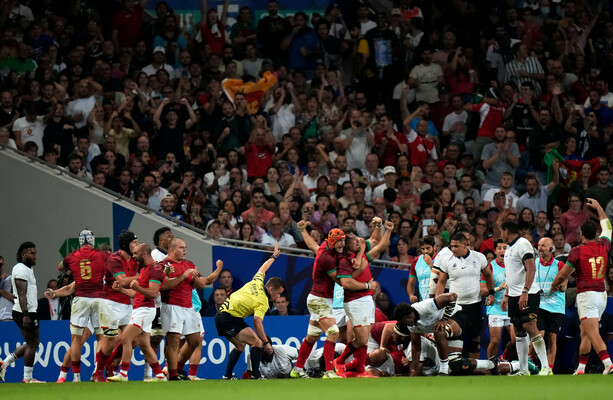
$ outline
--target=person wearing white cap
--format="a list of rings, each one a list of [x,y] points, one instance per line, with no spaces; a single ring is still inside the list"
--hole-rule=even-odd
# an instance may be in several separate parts
[[[175,78],[174,73],[173,67],[165,62],[166,53],[166,49],[162,46],[157,46],[153,48],[152,56],[152,63],[143,68],[142,71],[146,73],[148,76],[155,75],[159,69],[165,69],[169,73],[169,77],[171,80]]]
[[[397,176],[395,167],[391,166],[387,166],[383,168],[384,183],[376,187],[373,192],[373,198],[383,197],[383,193],[386,189],[391,188],[397,191],[396,184],[396,180]]]

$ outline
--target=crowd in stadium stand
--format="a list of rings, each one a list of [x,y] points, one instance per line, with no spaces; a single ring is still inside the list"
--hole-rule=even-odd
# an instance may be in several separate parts
[[[187,24],[162,0],[147,12],[147,0],[100,7],[92,2],[74,2],[71,7],[61,7],[59,2],[10,1],[2,9],[0,142],[65,168],[70,172],[219,237],[305,248],[296,222],[307,219],[312,236],[319,244],[335,226],[368,237],[374,215],[395,222],[392,244],[383,259],[399,262],[398,268],[407,269],[418,254],[418,240],[426,234],[448,241],[450,228],[460,221],[471,226],[475,248],[494,258],[493,241],[500,237],[500,223],[511,218],[522,223],[522,235],[536,245],[542,236],[554,239],[556,256],[564,254],[577,243],[576,229],[583,220],[597,217],[584,208],[584,198],[593,196],[612,217],[613,111],[609,108],[613,38],[611,11],[603,1],[399,1],[396,8],[374,14],[368,5],[330,4],[324,12],[282,17],[279,2],[268,1],[266,16],[256,20],[249,7],[241,7],[234,25],[228,25],[229,0],[212,9],[202,1],[202,20]]]

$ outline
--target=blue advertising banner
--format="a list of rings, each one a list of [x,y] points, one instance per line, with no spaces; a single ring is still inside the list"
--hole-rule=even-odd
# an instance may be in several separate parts
[[[306,310],[306,298],[312,286],[312,270],[314,258],[301,256],[290,256],[281,254],[268,272],[268,277],[277,276],[284,280],[290,296],[290,305],[303,314]],[[270,257],[270,253],[247,249],[218,246],[213,246],[213,262],[220,258],[224,263],[224,267],[232,272],[234,279],[233,289],[239,289],[242,285],[251,280],[261,264]],[[380,283],[383,292],[387,294],[390,300],[390,311],[396,303],[409,301],[406,291],[408,280],[409,271],[405,271],[389,268],[371,267],[372,277]]]
[[[66,352],[70,346],[70,328],[69,321],[41,321],[40,328],[40,343],[36,353],[33,376],[37,379],[47,382],[55,382],[59,375],[61,365]],[[213,317],[202,318],[205,331],[198,377],[208,379],[220,379],[224,373],[227,357],[233,347],[225,338],[218,337]],[[265,317],[264,326],[267,333],[272,339],[274,345],[284,344],[298,348],[305,335],[308,322],[308,316],[287,316],[283,317]],[[20,345],[24,342],[17,325],[13,321],[0,322],[0,359],[4,359]],[[82,350],[81,365],[82,380],[88,380],[94,370],[96,340],[93,336],[85,344]],[[137,347],[134,353],[128,376],[130,380],[143,380],[144,356]],[[6,382],[20,382],[23,377],[23,358],[8,367],[6,375]],[[247,346],[234,371],[240,379],[246,368],[246,360],[249,354],[249,349]],[[161,364],[165,361],[162,341],[159,355]],[[253,327],[253,317],[245,319],[249,325]],[[72,381],[72,372],[69,372],[67,381]]]

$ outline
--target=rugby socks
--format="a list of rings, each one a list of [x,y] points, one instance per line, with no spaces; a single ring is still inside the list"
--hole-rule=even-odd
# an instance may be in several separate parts
[[[367,356],[367,347],[368,346],[364,345],[355,350],[354,354],[354,358],[357,360],[356,373],[360,374],[365,372],[365,368]]]
[[[150,363],[145,363],[144,370],[144,377],[145,379],[153,377],[152,376],[152,367],[148,364]]]
[[[33,368],[32,366],[28,367],[29,366],[24,366],[24,376],[23,380],[26,382],[32,380]]]
[[[103,371],[106,364],[109,358],[109,356],[105,354],[104,354],[101,349],[96,355],[96,365],[95,372],[100,373]]]
[[[228,358],[228,362],[226,368],[225,377],[230,378],[232,377],[234,368],[240,357],[242,353],[242,352],[235,349],[233,349],[230,353]]]
[[[490,369],[494,368],[494,364],[492,361],[488,360],[481,360],[477,359],[476,362],[476,369]]]
[[[298,359],[295,364],[296,368],[304,369],[304,366],[306,361],[310,355],[312,351],[314,344],[304,339],[299,349]],[[324,359],[325,357],[325,344],[324,346]],[[326,371],[327,369],[327,365],[326,363]]]
[[[340,364],[345,364],[346,361],[348,357],[354,353],[357,350],[353,345],[351,341],[350,343],[348,343],[340,357],[336,358]]]
[[[440,361],[440,365],[439,372],[444,374],[448,374],[449,372],[449,367],[448,360],[447,358],[445,359],[441,359]]]
[[[357,369],[358,365],[358,360],[355,358],[345,364],[345,371],[354,371]]]
[[[598,355],[600,359],[603,363],[605,367],[605,368],[609,368],[612,364],[611,360],[607,351],[608,350],[603,350],[599,352]]]
[[[119,372],[123,377],[127,377],[128,372],[130,365],[129,361],[128,363],[121,362],[120,372]]]
[[[199,364],[190,364],[189,367],[189,377],[193,377],[197,376],[197,372],[198,370]]]
[[[544,340],[541,334],[539,334],[530,339],[541,364],[541,369],[546,368],[548,364],[546,345]]]
[[[169,380],[179,375],[178,374],[177,369],[169,369],[168,372],[169,376]]]
[[[5,369],[6,368],[17,360],[18,358],[14,353],[10,353],[9,356],[7,356],[3,361]]]
[[[333,364],[335,352],[335,342],[329,341],[327,339],[324,343],[323,354],[324,352],[325,367],[325,371],[333,371]],[[304,367],[304,362],[303,365]]]
[[[520,371],[529,372],[528,365],[529,342],[528,335],[521,337],[517,335],[516,343],[518,358],[520,365]]]
[[[185,362],[181,363],[182,362],[178,362],[177,365],[177,369],[183,371],[184,371],[185,367]]]
[[[71,367],[62,365],[59,377],[61,380],[61,378],[65,379],[67,378],[67,374],[70,368]]]
[[[157,363],[151,365],[150,367],[154,374],[155,374],[156,378],[164,378],[164,374],[160,365],[159,362],[155,362]]]
[[[585,372],[585,369],[588,361],[589,353],[585,354],[580,354],[579,357],[579,363],[576,371],[579,372]]]
[[[252,372],[253,378],[258,379],[261,377],[260,366],[261,356],[262,352],[262,348],[258,347],[252,347],[250,355],[252,368]]]
[[[72,362],[73,376],[73,382],[79,382],[81,381],[80,372],[81,362],[79,361],[75,361],[77,362]]]

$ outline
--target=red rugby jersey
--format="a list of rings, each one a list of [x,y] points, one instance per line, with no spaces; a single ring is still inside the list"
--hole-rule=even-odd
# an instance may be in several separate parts
[[[313,285],[310,293],[316,296],[326,298],[333,298],[334,290],[334,281],[330,278],[329,273],[333,272],[337,268],[336,259],[336,253],[334,249],[330,249],[327,242],[323,242],[320,246],[313,265]]]
[[[109,256],[108,252],[101,252],[88,245],[86,245],[66,256],[62,262],[63,266],[71,271],[75,281],[75,296],[94,298],[101,297],[103,289],[103,282],[106,266],[106,262]]]
[[[165,279],[164,271],[162,266],[156,262],[146,266],[140,272],[137,280],[139,286],[143,288],[149,288],[149,283],[153,281],[162,285]],[[135,295],[133,308],[145,307],[154,308],[155,306],[155,298],[149,298],[138,292]]]
[[[610,242],[604,238],[601,239],[584,243],[571,249],[567,259],[567,264],[574,268],[576,277],[578,293],[589,291],[605,292],[604,277],[608,260],[608,254],[610,247]]]
[[[188,278],[185,279],[176,286],[170,289],[162,291],[162,302],[167,304],[180,306],[187,308],[192,308],[192,292],[194,281],[194,277],[192,273]],[[191,261],[185,260],[179,262],[171,260],[167,257],[160,263],[163,265],[170,265],[174,267],[174,272],[167,277],[170,278],[174,278],[179,276],[189,269],[197,268]]]
[[[129,277],[138,275],[138,265],[133,258],[124,259],[119,250],[109,256],[107,260],[104,278],[103,298],[114,301],[118,303],[131,305],[131,298],[113,289],[112,286],[116,276],[123,274]]]
[[[352,260],[355,256],[355,253],[344,252],[338,256],[338,268],[337,277],[341,278],[343,277],[347,278],[351,276],[354,270],[353,267]],[[363,289],[358,291],[344,290],[344,302],[348,302],[354,300],[367,296],[372,296],[373,292],[371,289]],[[367,266],[355,280],[365,283],[370,281],[372,278],[370,266]],[[367,260],[366,253],[362,257]]]

